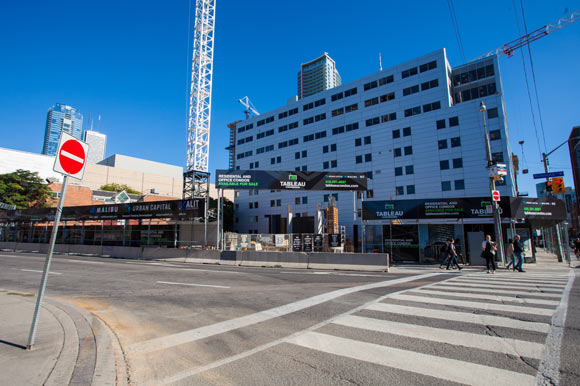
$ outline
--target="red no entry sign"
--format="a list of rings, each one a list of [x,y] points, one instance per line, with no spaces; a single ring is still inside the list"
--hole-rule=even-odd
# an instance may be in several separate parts
[[[492,194],[493,201],[500,201],[500,192],[498,190],[494,190],[493,189]]]
[[[88,152],[88,146],[86,143],[82,142],[70,135],[62,132],[60,141],[55,161],[54,171],[79,179],[82,179],[84,173],[84,169]]]

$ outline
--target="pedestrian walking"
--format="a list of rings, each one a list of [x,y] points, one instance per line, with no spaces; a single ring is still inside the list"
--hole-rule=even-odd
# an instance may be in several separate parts
[[[491,273],[495,274],[496,267],[495,266],[495,250],[497,249],[494,242],[492,242],[490,235],[486,235],[486,239],[482,243],[482,255],[486,260],[487,269],[487,273]]]
[[[445,243],[441,248],[440,251],[443,258],[440,264],[440,269],[443,269],[443,266],[447,263],[450,256],[449,253],[449,246],[451,242],[450,239],[447,239]]]
[[[457,261],[457,253],[455,249],[455,241],[451,238],[448,248],[448,252],[449,256],[447,266],[447,268],[445,269],[449,270],[450,268],[450,263],[452,266],[455,265],[459,271],[462,269],[459,265]]]
[[[461,243],[459,238],[454,240],[454,246],[456,253],[458,263],[460,263],[464,266],[468,265],[468,264],[464,257],[462,253],[461,247]]]
[[[516,264],[515,260],[514,249],[514,244],[512,238],[508,239],[507,254],[508,259],[510,259],[509,263],[506,267],[506,269],[509,269],[511,265],[514,271],[515,271]]]
[[[514,271],[516,270],[520,272],[526,272],[522,270],[523,258],[523,246],[520,240],[520,235],[516,234],[514,242],[514,254],[516,257],[516,266],[514,267]]]

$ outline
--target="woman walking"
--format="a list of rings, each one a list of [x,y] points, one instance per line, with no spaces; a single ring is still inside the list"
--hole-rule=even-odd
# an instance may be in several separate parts
[[[491,268],[491,273],[495,274],[496,267],[495,266],[495,250],[497,249],[494,242],[491,241],[491,236],[486,234],[486,238],[482,244],[482,257],[486,258],[487,269],[487,273],[490,273],[490,266]]]
[[[510,259],[509,263],[506,267],[506,269],[509,269],[511,265],[513,269],[515,272],[516,265],[514,253],[514,244],[512,238],[508,239],[507,254],[508,259]]]

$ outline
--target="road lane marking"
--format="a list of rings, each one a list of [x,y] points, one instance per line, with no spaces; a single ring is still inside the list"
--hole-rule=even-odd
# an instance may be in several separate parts
[[[422,279],[433,276],[440,275],[440,273],[429,273],[426,274],[391,280],[384,281],[358,286],[345,288],[329,292],[292,303],[236,318],[214,324],[193,329],[133,344],[128,347],[128,351],[133,352],[146,353],[161,350],[192,342],[273,319],[279,317],[330,301],[339,297],[353,293],[371,289],[392,286],[398,284]]]
[[[549,384],[558,386],[560,379],[560,357],[561,347],[565,324],[570,292],[577,273],[570,269],[568,283],[565,289],[560,303],[551,321],[551,327],[545,342],[545,347],[539,367],[536,380],[536,384],[540,385]]]
[[[162,281],[158,281],[156,282],[160,284],[177,285],[191,286],[202,287],[223,288],[228,289],[232,287],[226,286],[212,285],[200,284],[188,283],[172,282]]]
[[[478,302],[455,300],[437,298],[403,294],[391,296],[391,299],[415,302],[461,307],[485,310],[489,310],[507,312],[511,312],[529,314],[547,316],[552,316],[555,310],[551,309],[531,307],[508,305],[492,303]]]
[[[469,279],[465,279],[456,279],[452,281],[454,282],[476,284],[488,283],[491,284],[509,285],[516,288],[537,288],[535,287],[551,288],[554,290],[562,290],[566,285],[555,284],[539,283],[517,283],[513,281],[502,280],[498,280],[490,279],[492,280]]]
[[[88,261],[84,260],[65,259],[64,259],[62,259],[65,261],[77,263],[95,264],[105,264],[105,262]],[[54,260],[58,262],[63,261],[59,259],[58,259]]]
[[[430,355],[343,338],[314,332],[309,332],[288,341],[291,343],[303,347],[322,352],[402,370],[433,377],[447,381],[465,384],[487,386],[492,385],[497,386],[532,385],[536,377],[511,371],[458,360]]]
[[[451,311],[408,306],[386,303],[376,303],[364,308],[368,310],[408,316],[412,316],[474,324],[483,325],[488,325],[500,327],[504,327],[521,330],[533,331],[542,333],[546,333],[550,330],[550,325],[546,323],[522,321],[508,317],[496,316],[455,311]]]
[[[514,296],[498,296],[494,293],[480,294],[475,294],[463,292],[454,292],[440,291],[428,289],[420,289],[422,290],[413,291],[409,293],[436,295],[443,296],[459,297],[476,299],[491,300],[495,300],[501,302],[511,302],[525,304],[533,304],[555,306],[559,305],[561,301],[555,300],[536,299],[524,298],[518,298]]]
[[[472,287],[482,289],[480,288],[499,289],[506,289],[521,290],[523,287],[515,287],[507,285],[483,284],[479,284],[463,283],[455,281],[451,282],[446,282],[441,285],[447,286],[460,287],[465,288]],[[539,287],[536,286],[527,288],[530,294],[542,294],[547,291],[550,291],[550,293],[554,293],[561,294],[561,291],[557,289],[551,288]]]
[[[509,295],[530,296],[544,298],[555,298],[560,299],[561,295],[560,294],[552,293],[530,292],[526,291],[504,290],[494,289],[493,292],[495,294],[505,294]],[[489,294],[491,290],[484,288],[477,288],[472,287],[468,288],[463,288],[461,292],[454,292],[457,293],[463,293],[463,291],[470,291],[467,293],[478,293]],[[457,287],[447,287],[444,285],[445,281],[440,284],[431,288],[441,290],[452,290],[457,291]]]
[[[543,344],[506,338],[438,328],[426,326],[382,320],[359,316],[349,315],[333,322],[333,324],[360,329],[418,339],[464,347],[473,348],[505,354],[512,355],[518,357],[522,356],[536,359],[540,359],[542,354]]]
[[[43,271],[37,270],[24,269],[20,269],[21,271],[32,272],[39,273],[43,273]],[[53,272],[50,271],[49,274],[52,274],[61,275],[61,273]]]

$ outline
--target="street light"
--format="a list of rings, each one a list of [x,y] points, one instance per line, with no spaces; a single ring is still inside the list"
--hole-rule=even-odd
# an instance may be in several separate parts
[[[501,224],[501,220],[499,210],[499,203],[493,200],[493,193],[492,193],[495,189],[495,181],[493,177],[490,177],[490,193],[492,206],[494,214],[494,226],[497,240],[499,247],[497,250],[499,255],[501,259],[502,265],[505,265],[504,255],[503,248],[503,238]],[[483,101],[481,100],[479,110],[482,114],[484,131],[484,137],[486,149],[486,153],[487,165],[488,168],[494,164],[491,153],[491,148],[489,136],[486,125],[485,113],[487,109]]]

